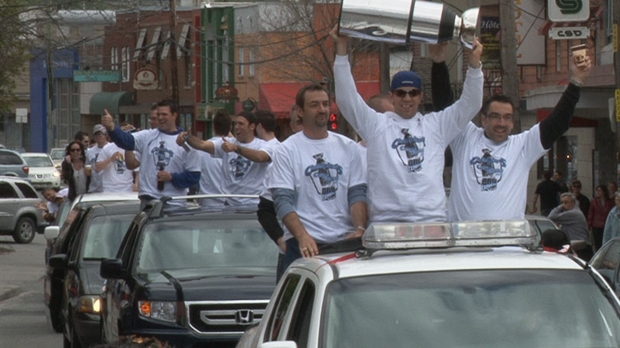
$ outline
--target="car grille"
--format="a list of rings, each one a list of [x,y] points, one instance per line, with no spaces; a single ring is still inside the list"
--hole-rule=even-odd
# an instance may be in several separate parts
[[[268,300],[262,301],[232,301],[192,302],[187,304],[187,310],[189,318],[190,327],[198,333],[210,335],[241,335],[246,328],[250,325],[259,322],[264,315]]]

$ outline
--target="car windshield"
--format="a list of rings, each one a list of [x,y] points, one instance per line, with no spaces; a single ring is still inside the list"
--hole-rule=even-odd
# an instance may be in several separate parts
[[[101,216],[93,218],[85,230],[87,231],[83,245],[83,253],[82,258],[85,260],[94,259],[98,260],[115,257],[119,247],[132,220],[135,214],[129,214],[127,215]]]
[[[213,274],[228,272],[233,269],[243,273],[243,269],[262,268],[274,273],[277,261],[277,248],[258,223],[254,220],[203,220],[201,221],[187,221],[182,224],[178,221],[153,223],[145,227],[141,243],[141,250],[137,267],[139,273],[158,272],[163,270],[209,268],[213,270]]]
[[[54,167],[54,165],[50,158],[46,156],[25,156],[24,158],[29,166],[32,167]]]
[[[54,160],[61,160],[64,158],[65,154],[65,150],[63,149],[60,149],[56,150],[52,150],[50,153],[51,158]]]
[[[325,298],[326,308],[321,325],[321,348],[353,347],[430,348],[440,347],[481,348],[590,347],[620,347],[620,314],[586,271],[535,270],[485,270],[394,274],[338,280],[329,285]]]

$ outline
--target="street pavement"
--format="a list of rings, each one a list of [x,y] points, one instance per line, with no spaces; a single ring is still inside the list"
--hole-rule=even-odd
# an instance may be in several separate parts
[[[0,236],[0,302],[14,297],[25,291],[24,286],[40,280],[44,273],[45,268],[44,261],[44,252],[46,242],[42,234],[37,234],[32,245],[26,245],[15,244],[13,240],[12,236]],[[21,252],[27,252],[30,254],[26,256],[29,261],[27,265],[22,263],[24,255],[16,255]],[[38,245],[33,249],[33,245]]]
[[[20,294],[22,290],[19,285],[13,284],[11,280],[2,272],[2,275],[0,275],[0,302],[5,300],[16,296]],[[0,244],[0,255],[2,255],[15,252],[15,249],[9,244]]]

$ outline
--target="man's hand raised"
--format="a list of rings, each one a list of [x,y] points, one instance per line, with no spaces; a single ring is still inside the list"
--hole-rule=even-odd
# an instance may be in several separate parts
[[[477,40],[479,39],[475,39],[474,43],[469,55],[469,65],[474,68],[480,68],[482,63],[481,62],[481,57],[483,50],[483,45]]]
[[[106,128],[108,132],[112,132],[115,128],[115,125],[113,116],[109,113],[107,109],[105,109],[103,115],[101,119],[101,124]]]

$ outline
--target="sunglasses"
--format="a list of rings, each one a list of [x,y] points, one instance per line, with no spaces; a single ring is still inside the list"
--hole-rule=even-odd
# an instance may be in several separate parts
[[[421,93],[421,91],[417,89],[413,89],[408,91],[400,89],[397,89],[393,91],[393,94],[399,98],[403,98],[407,95],[408,95],[413,98],[419,96]]]
[[[71,147],[70,152],[79,152],[82,150],[79,148],[72,148]]]

